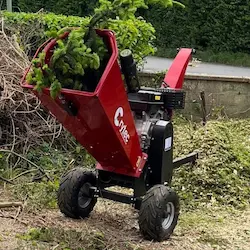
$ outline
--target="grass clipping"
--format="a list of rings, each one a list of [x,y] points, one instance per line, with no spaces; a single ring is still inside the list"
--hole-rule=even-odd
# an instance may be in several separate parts
[[[188,123],[184,124],[176,124],[175,131],[174,151],[175,157],[184,155],[196,150],[200,152],[197,164],[193,166],[182,166],[174,172],[173,183],[173,187],[181,197],[187,207],[199,205],[217,204],[230,205],[238,208],[242,208],[248,205],[250,200],[250,136],[250,119],[246,120],[233,120],[209,121],[205,127],[195,124]]]

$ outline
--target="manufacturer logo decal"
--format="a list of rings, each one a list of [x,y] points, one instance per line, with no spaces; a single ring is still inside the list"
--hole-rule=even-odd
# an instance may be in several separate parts
[[[119,131],[125,144],[127,144],[129,141],[130,137],[129,133],[127,129],[127,125],[125,123],[122,118],[123,118],[124,114],[124,111],[122,107],[119,107],[116,111],[114,117],[114,122],[115,126],[119,128]]]

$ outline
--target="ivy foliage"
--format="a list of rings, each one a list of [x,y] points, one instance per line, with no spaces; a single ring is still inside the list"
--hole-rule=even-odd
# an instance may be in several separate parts
[[[132,52],[136,48],[135,58],[138,62],[143,56],[155,52],[151,42],[154,37],[154,28],[141,17],[136,17],[136,12],[138,8],[147,8],[148,6],[144,0],[116,0],[112,1],[104,0],[99,0],[99,7],[95,9],[95,14],[79,27],[78,29],[65,27],[59,31],[55,28],[50,29],[46,34],[55,38],[57,43],[49,62],[45,60],[45,52],[40,53],[38,58],[32,61],[32,69],[28,74],[26,79],[29,84],[34,84],[36,90],[40,92],[45,87],[50,87],[50,93],[52,98],[56,98],[62,88],[66,88],[89,91],[94,90],[104,70],[109,56],[105,42],[95,33],[95,28],[108,29],[115,31],[117,38],[119,50],[131,48]],[[167,7],[171,6],[175,3],[170,0],[148,1],[148,3],[158,3]],[[62,39],[62,35],[67,31],[69,35],[66,39]],[[92,83],[90,87],[88,83]]]

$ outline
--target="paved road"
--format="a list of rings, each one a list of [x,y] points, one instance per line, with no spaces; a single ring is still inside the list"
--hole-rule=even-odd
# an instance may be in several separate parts
[[[192,66],[188,66],[186,73],[196,74],[207,75],[229,76],[244,77],[250,77],[250,68],[246,67],[237,67],[218,64],[213,64],[201,62],[196,63],[195,61]],[[143,70],[145,72],[152,72],[163,71],[169,68],[172,63],[172,59],[161,58],[157,57],[148,57]]]

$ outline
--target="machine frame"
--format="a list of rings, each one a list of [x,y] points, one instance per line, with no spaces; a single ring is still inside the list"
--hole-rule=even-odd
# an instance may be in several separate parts
[[[136,209],[140,210],[139,222],[141,231],[146,238],[161,240],[169,238],[177,222],[179,211],[179,204],[178,197],[170,187],[174,169],[184,164],[197,160],[197,153],[193,153],[183,158],[173,159],[173,143],[174,139],[172,122],[173,110],[183,108],[185,103],[185,93],[182,89],[186,69],[192,53],[192,49],[180,49],[165,77],[163,83],[158,89],[140,87],[134,62],[131,54],[127,52],[120,56],[121,64],[119,64],[119,56],[114,32],[107,30],[96,30],[97,34],[106,41],[110,54],[110,58],[102,76],[94,92],[88,92],[69,89],[63,89],[58,97],[54,101],[50,96],[48,87],[40,93],[34,90],[34,86],[30,85],[25,81],[27,73],[31,70],[31,66],[27,69],[22,80],[22,86],[33,91],[36,96],[41,100],[42,105],[52,113],[58,120],[97,161],[95,174],[88,171],[74,169],[63,176],[59,190],[58,197],[59,208],[65,215],[73,218],[86,217],[90,214],[98,197],[133,205]],[[57,44],[57,39],[52,39],[44,43],[37,51],[34,57],[35,59],[42,50],[46,53],[45,62],[49,63],[53,50]],[[108,190],[115,186],[132,189],[133,193],[129,194]],[[161,220],[155,218],[147,210],[147,206],[153,207],[151,212],[156,210]],[[65,33],[60,39],[66,39],[69,33]],[[125,77],[125,85],[122,77],[122,73]]]

